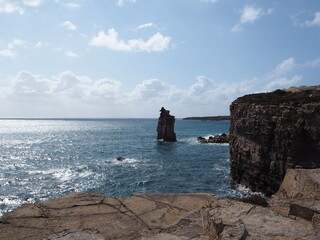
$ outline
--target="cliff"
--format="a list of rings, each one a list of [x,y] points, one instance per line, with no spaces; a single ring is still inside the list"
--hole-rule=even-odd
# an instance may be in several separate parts
[[[157,132],[158,134],[157,139],[159,140],[161,139],[165,141],[171,142],[175,142],[176,140],[176,135],[174,131],[175,116],[170,115],[170,111],[165,109],[162,107],[160,111],[160,116],[158,120]]]
[[[277,191],[285,175],[286,169],[297,168],[320,168],[320,86],[311,87],[291,88],[284,90],[277,90],[271,93],[267,93],[247,95],[239,98],[232,103],[230,107],[231,115],[230,138],[230,146],[231,178],[235,181],[249,187],[253,190],[263,192],[270,195]]]

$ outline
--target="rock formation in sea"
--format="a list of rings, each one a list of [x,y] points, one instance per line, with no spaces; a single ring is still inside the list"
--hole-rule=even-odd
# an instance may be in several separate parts
[[[225,133],[222,134],[214,136],[210,136],[207,140],[206,138],[202,137],[201,136],[197,137],[197,141],[200,143],[204,144],[209,143],[216,143],[218,144],[229,143],[229,135],[228,135]]]
[[[160,116],[158,120],[157,133],[158,133],[157,138],[158,140],[162,139],[162,140],[170,142],[174,142],[178,140],[176,140],[176,135],[174,131],[175,116],[170,115],[170,111],[165,109],[162,107],[160,111]]]
[[[270,195],[277,191],[285,175],[287,169],[302,168],[311,169],[320,167],[320,86],[315,86],[311,87],[294,87],[283,90],[279,90],[269,93],[246,95],[235,100],[230,107],[231,115],[230,138],[230,145],[231,177],[235,181],[249,187],[253,190],[263,192]]]
[[[68,240],[72,239],[103,240],[113,239],[120,240],[212,240],[320,240],[320,201],[319,188],[320,170],[302,170],[298,169],[289,171],[279,193],[263,204],[258,201],[239,200],[222,198],[216,195],[203,193],[161,194],[134,194],[126,198],[106,198],[99,194],[78,192],[69,194],[59,198],[33,204],[26,204],[4,215],[0,222],[0,239],[21,240]],[[316,195],[311,189],[317,190]],[[303,194],[297,195],[303,189]]]

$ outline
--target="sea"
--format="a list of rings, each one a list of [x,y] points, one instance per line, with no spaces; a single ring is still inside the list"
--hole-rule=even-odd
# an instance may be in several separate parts
[[[230,121],[199,121],[176,119],[175,130],[178,142],[165,142],[156,140],[157,119],[0,119],[0,215],[22,204],[51,199],[73,192],[83,191],[100,193],[107,197],[126,197],[133,193],[177,193],[196,192],[211,193],[226,197],[237,198],[251,194],[249,190],[231,182],[229,178],[230,167],[229,160],[229,144],[201,144],[196,141],[197,136],[207,137],[229,132]],[[124,161],[118,161],[116,157],[124,157]]]

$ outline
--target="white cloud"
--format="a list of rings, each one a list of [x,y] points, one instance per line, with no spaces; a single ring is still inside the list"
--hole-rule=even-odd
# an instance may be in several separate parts
[[[94,81],[89,91],[92,98],[110,98],[114,98],[118,95],[119,95],[121,84],[120,82],[112,79],[104,78],[105,79],[100,79],[96,81]]]
[[[16,12],[22,14],[23,14],[25,10],[23,7],[24,6],[35,7],[39,6],[42,2],[42,0],[0,0],[0,14],[1,12],[8,13],[12,13]]]
[[[44,0],[22,0],[22,1],[25,5],[34,7],[39,6],[42,2]]]
[[[214,81],[204,76],[197,76],[196,79],[196,83],[192,85],[188,91],[189,96],[190,95],[199,96],[201,97],[204,94],[209,90],[213,88],[214,86]]]
[[[0,50],[0,56],[8,57],[13,58],[17,55],[16,52],[13,51],[9,49],[3,49],[5,50]]]
[[[148,23],[140,25],[135,29],[137,30],[145,28],[151,27],[155,24],[151,23]]]
[[[243,25],[250,23],[251,24],[255,22],[256,20],[260,18],[264,15],[270,14],[272,13],[272,9],[268,9],[267,11],[263,11],[263,9],[255,7],[251,5],[246,5],[241,12],[240,21],[240,22],[235,25],[231,30],[232,32],[236,32],[243,31]]]
[[[65,27],[70,30],[76,30],[77,28],[73,23],[69,21],[66,21],[62,23],[61,26]]]
[[[78,55],[71,51],[66,51],[65,54],[66,56],[71,57],[78,57]]]
[[[24,9],[20,7],[20,5],[15,2],[11,2],[10,0],[9,1],[7,0],[3,0],[1,1],[0,2],[0,14],[1,12],[8,13],[12,13],[16,12],[22,14],[24,13]]]
[[[201,0],[202,2],[211,3],[215,3],[219,1],[220,0]]]
[[[268,78],[275,78],[280,77],[292,71],[297,65],[294,58],[292,57],[290,57],[282,62],[276,66],[276,68],[271,71],[268,75]]]
[[[289,79],[285,77],[274,80],[268,83],[264,88],[265,91],[273,91],[277,89],[281,89],[290,87],[296,84],[302,80],[304,78],[300,75],[296,75]]]
[[[311,21],[306,21],[305,24],[307,26],[320,26],[320,12],[316,12],[315,15],[314,19]]]
[[[43,44],[42,43],[41,41],[38,41],[35,45],[34,47],[37,48],[41,48]]]
[[[78,8],[82,7],[81,6],[81,4],[76,2],[71,1],[67,2],[64,0],[55,0],[56,3],[70,8],[75,8],[73,9]]]
[[[17,47],[15,46],[24,46],[26,43],[26,41],[19,39],[14,39],[14,40],[8,43],[7,49],[0,50],[0,56],[8,57],[12,58],[16,57],[17,53],[17,52],[13,50]]]
[[[26,95],[34,97],[41,95],[45,95],[50,93],[52,86],[52,82],[43,77],[39,75],[34,75],[29,72],[23,71],[19,72],[13,82],[12,89],[12,91],[11,91],[13,95],[22,96],[26,96]]]
[[[172,91],[174,87],[160,80],[156,79],[150,79],[142,81],[142,83],[137,85],[131,93],[129,93],[129,96],[131,96],[131,100],[142,100],[147,101],[159,99],[165,99],[169,98]]]
[[[122,7],[126,2],[130,3],[134,3],[137,1],[135,0],[117,0],[116,2],[118,6]]]
[[[102,31],[99,32],[98,36],[93,37],[88,45],[95,46],[103,46],[109,48],[113,50],[124,51],[146,52],[159,51],[163,51],[167,49],[171,40],[169,36],[164,36],[158,32],[152,36],[146,41],[139,39],[133,39],[126,41],[128,42],[118,39],[118,34],[115,29],[109,29],[107,35]]]
[[[79,8],[82,6],[80,4],[76,3],[66,3],[65,6],[72,8]]]
[[[8,49],[12,49],[16,46],[20,46],[25,45],[26,41],[19,39],[15,39],[8,44]]]
[[[320,67],[320,57],[318,58],[317,58],[313,60],[306,63],[305,66],[309,66],[313,68]]]
[[[262,9],[261,8],[257,8],[248,5],[247,7],[246,5],[242,12],[240,20],[240,23],[252,23],[256,21],[257,19],[261,17],[262,13]]]

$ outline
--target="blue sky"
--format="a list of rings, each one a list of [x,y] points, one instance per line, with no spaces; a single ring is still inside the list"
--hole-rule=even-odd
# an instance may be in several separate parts
[[[250,93],[271,91],[292,86],[316,85],[320,83],[320,1],[314,0],[247,0],[63,0],[0,0],[0,117],[158,117],[158,110],[163,106],[171,110],[172,114],[178,117],[220,115],[229,114],[229,104],[238,97]]]

